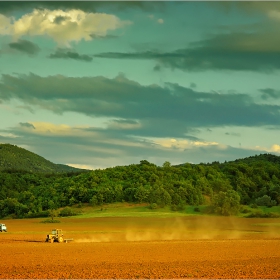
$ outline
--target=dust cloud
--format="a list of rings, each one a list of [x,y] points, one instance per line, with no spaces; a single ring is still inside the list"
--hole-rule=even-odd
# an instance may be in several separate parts
[[[80,239],[75,239],[75,242],[110,242],[125,241],[129,242],[136,241],[160,241],[191,240],[230,239],[239,239],[244,237],[249,234],[256,233],[252,227],[248,227],[248,223],[243,223],[233,217],[203,217],[194,219],[182,217],[184,218],[163,219],[159,222],[157,221],[154,225],[148,224],[143,226],[143,223],[126,225],[122,230],[116,231],[113,229],[106,229],[102,232],[97,232]]]

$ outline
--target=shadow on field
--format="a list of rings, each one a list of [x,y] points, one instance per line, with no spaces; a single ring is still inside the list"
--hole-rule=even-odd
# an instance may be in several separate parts
[[[45,243],[45,241],[39,240],[33,240],[19,239],[14,239],[10,241],[16,242],[20,242],[35,243]]]

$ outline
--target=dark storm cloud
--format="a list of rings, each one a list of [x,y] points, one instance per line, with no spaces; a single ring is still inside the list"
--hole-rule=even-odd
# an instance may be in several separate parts
[[[164,119],[164,126],[161,119],[153,118],[155,119],[142,119],[138,121],[133,120],[129,119],[115,119],[109,122],[107,127],[112,131],[114,135],[118,134],[121,135],[125,134],[132,135],[136,135],[144,137],[154,136],[159,137],[182,137],[182,136],[186,139],[193,141],[203,141],[203,140],[192,135],[197,132],[197,130],[186,126],[186,124],[180,120],[174,120]]]
[[[265,88],[267,89],[261,89],[260,92],[262,92],[261,98],[265,100],[272,99],[279,99],[280,97],[280,91],[276,91],[276,90],[269,88]]]
[[[118,10],[131,9],[140,9],[150,11],[161,9],[165,7],[165,2],[145,1],[0,1],[0,13],[5,14],[10,14],[17,11],[25,11],[36,9],[52,9],[50,10],[58,9],[67,10],[74,9],[78,9],[82,10],[86,12],[96,12],[104,8],[109,8]]]
[[[0,98],[4,101],[15,99],[24,102],[35,109],[39,107],[60,114],[67,112],[75,112],[94,117],[105,117],[137,121],[140,126],[131,126],[129,131],[130,135],[137,135],[169,137],[185,137],[185,135],[192,135],[192,129],[200,127],[212,127],[229,125],[246,126],[280,125],[280,105],[257,104],[249,95],[236,93],[220,94],[213,92],[201,92],[175,84],[167,83],[163,87],[156,85],[144,86],[121,75],[111,79],[103,77],[66,77],[61,75],[44,77],[33,74],[16,76],[2,75],[0,82]]]
[[[35,44],[29,41],[25,40],[18,40],[18,42],[9,43],[9,47],[13,49],[15,49],[21,52],[23,52],[27,54],[32,55],[37,54],[40,50],[40,48]]]
[[[21,127],[25,127],[30,128],[36,129],[35,128],[32,124],[28,123],[23,123],[21,122],[19,123]]]
[[[253,33],[236,33],[216,35],[215,37],[197,42],[190,45],[190,47],[169,52],[151,51],[128,53],[111,52],[96,54],[94,57],[118,59],[145,59],[154,60],[158,63],[154,70],[160,70],[160,66],[187,71],[223,70],[246,71],[250,71],[269,72],[280,68],[280,37],[277,31],[276,33],[259,34]]]
[[[91,56],[83,54],[83,55],[78,54],[76,51],[69,50],[59,48],[61,49],[57,49],[55,53],[49,55],[49,58],[56,59],[71,59],[84,61],[89,62],[91,62],[93,58]]]

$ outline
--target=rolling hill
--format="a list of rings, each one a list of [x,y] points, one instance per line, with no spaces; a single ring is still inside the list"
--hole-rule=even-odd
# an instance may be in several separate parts
[[[84,169],[80,169],[61,164],[56,164],[49,161],[42,157],[23,148],[21,148],[15,145],[7,144],[0,144],[0,171],[5,170],[21,170],[31,172],[53,173],[70,172],[78,172]]]

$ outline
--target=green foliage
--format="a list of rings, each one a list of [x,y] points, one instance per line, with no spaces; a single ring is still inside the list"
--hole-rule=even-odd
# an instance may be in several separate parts
[[[30,172],[42,172],[46,173],[69,172],[77,172],[82,170],[65,165],[59,164],[55,164],[51,162],[36,154],[14,145],[6,144],[0,144],[0,170],[22,170]]]
[[[72,208],[68,206],[63,209],[61,211],[60,209],[59,216],[65,217],[70,216],[74,216],[78,214],[78,212],[72,209]]]
[[[213,208],[214,212],[225,216],[234,215],[238,213],[239,212],[240,202],[240,198],[237,192],[233,190],[229,190],[225,192],[221,191],[213,197]]]
[[[280,214],[279,213],[271,212],[264,212],[260,209],[257,210],[252,212],[245,216],[247,218],[280,218]]]
[[[29,212],[23,217],[28,218],[37,218],[44,217],[48,217],[49,215],[48,211],[40,211],[42,212],[38,212],[32,213],[34,212]]]
[[[170,168],[171,167],[171,163],[167,161],[165,161],[162,166],[165,168]]]
[[[256,203],[252,203],[251,205],[250,203],[250,207],[254,209],[258,208],[258,205]]]
[[[137,201],[141,203],[144,202],[148,202],[149,197],[150,193],[150,189],[149,187],[139,186],[136,190],[134,196]]]
[[[48,211],[48,216],[52,219],[50,220],[55,220],[53,219],[59,215],[59,211],[57,210],[51,209],[49,210]]]
[[[89,203],[93,207],[106,205],[117,202],[146,203],[160,211],[166,207],[175,211],[185,211],[191,207],[191,212],[195,213],[194,206],[201,210],[203,214],[207,207],[201,208],[207,196],[208,204],[212,201],[212,206],[207,208],[216,214],[227,215],[237,214],[240,204],[255,206],[261,205],[272,206],[280,203],[280,161],[277,156],[261,155],[232,162],[220,163],[216,162],[209,164],[191,164],[187,163],[179,166],[171,166],[170,162],[165,162],[161,167],[142,159],[139,164],[134,164],[127,166],[117,166],[113,168],[75,173],[69,172],[54,173],[38,172],[34,168],[32,172],[17,169],[17,165],[12,164],[10,169],[0,170],[0,217],[12,216],[16,218],[39,217],[50,215],[51,211],[57,211],[62,208],[62,213],[69,214],[69,207],[76,205],[83,205]],[[1,149],[14,151],[14,146],[10,145],[6,147],[0,144]],[[0,163],[7,160],[0,157]],[[38,164],[34,158],[34,165]],[[55,215],[50,218],[54,220]],[[25,154],[20,154],[23,158]],[[29,161],[33,161],[31,157]]]
[[[43,223],[60,223],[60,221],[59,220],[51,219],[46,219],[40,222]]]
[[[158,205],[158,207],[162,207],[161,208],[171,204],[171,197],[169,193],[162,187],[157,187],[157,186],[151,190],[149,200],[152,205],[154,203]]]
[[[93,207],[94,206],[98,205],[98,200],[96,195],[95,195],[91,198],[90,203]]]
[[[159,206],[155,203],[151,203],[150,205],[150,209],[157,209],[158,207]]]
[[[171,210],[174,211],[183,211],[186,207],[186,203],[182,200],[180,200],[178,204],[172,204],[171,206]]]
[[[271,207],[276,205],[277,204],[275,200],[271,200],[271,197],[267,195],[263,195],[263,196],[256,199],[255,202],[258,206],[264,206]]]

